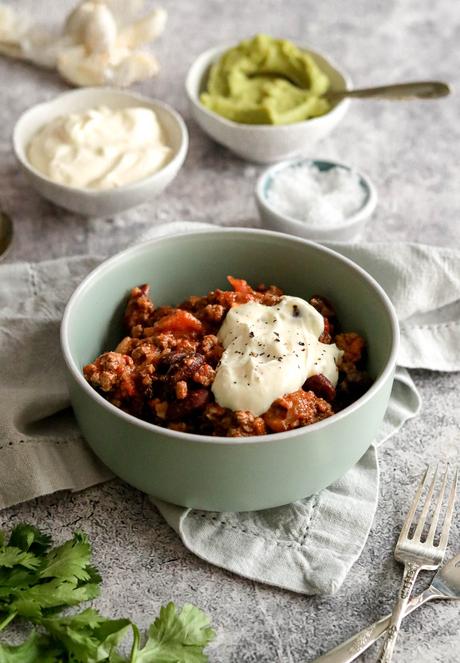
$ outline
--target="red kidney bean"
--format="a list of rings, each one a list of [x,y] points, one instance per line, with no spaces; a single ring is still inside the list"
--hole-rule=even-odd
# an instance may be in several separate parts
[[[335,388],[327,377],[322,374],[318,374],[312,376],[307,379],[303,386],[303,390],[307,391],[311,390],[318,396],[329,402],[335,399],[336,393]]]
[[[166,418],[169,420],[176,421],[188,416],[195,411],[203,408],[209,400],[209,390],[200,388],[189,392],[185,399],[173,401],[168,403]]]

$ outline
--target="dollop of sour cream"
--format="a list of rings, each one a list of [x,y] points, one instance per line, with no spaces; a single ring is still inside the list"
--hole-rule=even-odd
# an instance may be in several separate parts
[[[166,144],[162,128],[153,110],[141,107],[131,107],[120,109],[112,109],[102,106],[79,113],[74,113],[57,117],[39,130],[32,138],[28,146],[27,153],[30,164],[44,176],[58,183],[72,187],[99,190],[111,189],[140,180],[153,174],[163,167],[171,159],[172,149]]]
[[[257,416],[267,411],[275,399],[299,389],[308,377],[317,374],[324,374],[335,387],[338,377],[337,363],[343,354],[335,344],[323,344],[318,339],[324,329],[324,318],[316,309],[303,299],[285,295],[276,306],[267,306],[253,301],[230,309],[217,335],[225,350],[218,366],[212,388],[217,404],[232,410],[248,410]]]

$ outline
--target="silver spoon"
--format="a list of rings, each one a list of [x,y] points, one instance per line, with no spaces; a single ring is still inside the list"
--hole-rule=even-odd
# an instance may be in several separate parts
[[[450,86],[446,83],[439,81],[424,81],[420,82],[412,82],[386,85],[382,86],[358,89],[328,90],[323,96],[331,102],[337,102],[344,98],[359,98],[366,99],[370,98],[392,100],[429,99],[434,99],[448,96],[451,92]],[[281,78],[298,87],[298,83],[286,75],[276,72],[266,71],[268,72],[257,72],[253,74],[249,74],[249,78],[259,77],[277,78]]]
[[[332,90],[327,92],[325,96],[331,101],[337,102],[344,98],[359,98],[366,99],[370,98],[392,100],[421,99],[434,99],[446,96],[450,94],[451,90],[448,84],[438,81],[428,81],[424,82],[416,82],[396,84],[361,89],[341,90]]]
[[[0,210],[0,260],[4,258],[10,247],[13,239],[13,224],[11,218],[6,214]]]
[[[460,553],[439,569],[433,579],[431,584],[427,589],[410,600],[403,617],[405,617],[426,602],[436,599],[460,600]],[[350,663],[372,645],[387,630],[392,615],[387,615],[372,625],[364,629],[340,645],[312,662],[313,663]]]

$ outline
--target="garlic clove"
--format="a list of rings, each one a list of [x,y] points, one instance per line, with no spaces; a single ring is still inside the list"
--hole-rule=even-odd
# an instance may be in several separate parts
[[[18,42],[21,37],[25,34],[30,27],[30,20],[26,17],[17,13],[8,6],[0,4],[0,41],[12,43]]]
[[[94,52],[107,52],[113,47],[116,41],[118,30],[115,17],[105,3],[89,1],[81,4],[70,14],[64,26],[64,34],[72,38],[75,44],[83,44],[89,53]]]
[[[95,86],[104,85],[111,82],[107,74],[107,56],[102,54],[96,54],[88,56],[83,46],[76,46],[61,51],[57,60],[57,69],[61,76],[70,83],[77,86]]]
[[[103,2],[110,10],[114,16],[118,25],[122,26],[131,21],[143,10],[145,4],[145,0],[93,0],[96,2]]]
[[[30,27],[30,22],[26,17],[19,14],[6,5],[0,4],[0,53],[15,58],[25,58],[20,41],[27,32]]]
[[[72,45],[72,40],[65,36],[60,38],[56,35],[43,31],[39,28],[34,28],[25,35],[21,41],[21,45],[24,56],[26,59],[43,68],[55,69],[59,53],[64,49]]]
[[[158,73],[159,65],[155,57],[147,53],[132,53],[124,49],[113,49],[110,54],[97,53],[88,55],[83,46],[77,46],[61,52],[58,58],[57,68],[62,77],[76,86],[99,86],[108,84],[123,87],[129,86],[134,82],[146,79]]]
[[[118,36],[117,43],[120,46],[133,49],[141,45],[146,44],[154,40],[164,31],[167,19],[167,12],[162,8],[158,8],[141,19],[132,23],[121,29]]]
[[[159,72],[160,68],[158,61],[152,54],[139,52],[134,52],[124,57],[118,65],[112,67],[111,72],[111,77],[112,84],[122,87],[127,87],[135,82],[147,79],[155,75]]]
[[[110,10],[103,4],[96,3],[84,30],[83,41],[89,53],[100,53],[109,52],[115,44],[117,37],[117,25],[114,17]]]
[[[16,13],[8,7],[0,4],[0,53],[14,58],[32,61],[39,66],[54,69],[58,51],[62,45],[57,35],[39,26],[32,25],[29,19]]]
[[[73,39],[76,44],[81,44],[84,40],[85,31],[89,20],[91,19],[96,3],[89,1],[79,4],[68,16],[63,27],[63,33]]]

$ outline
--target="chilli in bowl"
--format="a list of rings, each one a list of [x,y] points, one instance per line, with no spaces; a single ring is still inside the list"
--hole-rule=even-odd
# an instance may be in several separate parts
[[[145,284],[132,289],[125,311],[124,323],[127,334],[113,351],[105,352],[83,368],[85,379],[109,402],[136,417],[174,431],[216,436],[241,437],[283,432],[315,423],[331,416],[357,399],[369,388],[371,381],[365,370],[366,342],[356,331],[341,331],[333,306],[326,298],[316,295],[308,300],[287,296],[276,286],[259,285],[253,289],[244,279],[228,277],[232,290],[214,290],[203,296],[191,296],[177,307],[166,306],[156,307],[149,297],[149,286]]]

